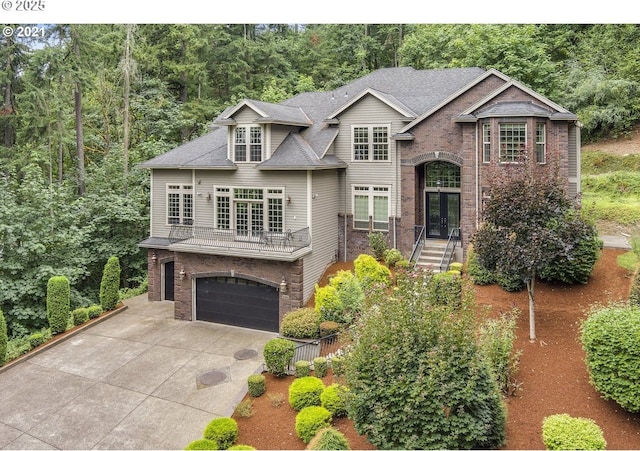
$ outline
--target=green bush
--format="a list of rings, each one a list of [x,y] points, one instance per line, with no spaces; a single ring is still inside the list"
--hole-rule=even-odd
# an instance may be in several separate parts
[[[386,236],[381,232],[374,232],[368,234],[369,241],[372,252],[375,259],[380,260],[384,258],[386,253],[389,249],[387,242]]]
[[[29,342],[32,349],[37,347],[43,344],[46,340],[44,336],[41,332],[35,332],[28,336],[28,338]]]
[[[322,380],[313,376],[306,376],[308,377],[296,378],[289,387],[289,403],[293,409],[299,411],[308,406],[320,406],[321,404],[320,396],[325,388],[325,386]]]
[[[295,363],[295,376],[298,377],[305,377],[310,376],[311,372],[311,365],[309,361],[301,360],[296,362]]]
[[[625,305],[612,305],[605,307],[593,308],[581,325],[581,341],[586,354],[586,361],[591,383],[604,399],[610,399],[618,403],[621,407],[630,412],[640,412],[640,338],[640,307]]]
[[[260,374],[255,374],[248,376],[247,382],[248,386],[248,392],[251,397],[258,397],[262,395],[266,390],[266,379],[264,375]]]
[[[94,305],[87,307],[87,311],[89,318],[89,319],[93,319],[99,317],[103,312],[102,306],[100,305]]]
[[[228,450],[246,450],[248,451],[253,450],[257,449],[249,445],[237,444],[238,445],[234,445],[228,448]]]
[[[634,272],[638,266],[640,262],[638,255],[637,256],[635,252],[629,251],[622,254],[618,255],[616,261],[619,266],[625,269],[630,272]]]
[[[203,450],[201,451],[210,450],[217,450],[219,449],[216,442],[212,440],[206,439],[199,439],[188,444],[185,450]]]
[[[120,276],[121,270],[118,257],[112,255],[108,260],[104,268],[100,286],[100,303],[104,311],[114,310],[119,302],[119,298]]]
[[[315,311],[319,314],[320,321],[341,321],[343,309],[343,305],[338,295],[338,291],[336,287],[330,284],[321,287],[316,283],[315,288],[314,302],[315,300]]]
[[[631,286],[629,298],[630,304],[635,306],[640,307],[640,266],[635,272],[633,278]]]
[[[514,350],[514,343],[516,339],[516,322],[519,311],[514,309],[508,314],[501,314],[498,318],[486,320],[481,326],[479,333],[479,345],[481,350],[488,362],[494,376],[499,387],[505,395],[512,395],[517,387],[514,378],[518,368],[519,358],[522,352]]]
[[[463,264],[459,262],[452,262],[449,266],[449,270],[452,271],[457,271],[461,274],[463,270]]]
[[[334,383],[325,388],[320,397],[321,401],[321,406],[330,411],[334,417],[341,417],[347,415],[347,407],[346,400],[348,389],[346,386],[336,383]]]
[[[6,321],[2,309],[0,309],[0,367],[5,363],[7,354],[8,340],[7,328]]]
[[[330,358],[332,371],[334,376],[343,376],[345,373],[345,360],[343,356],[336,355]]]
[[[266,343],[263,351],[263,355],[267,371],[277,377],[281,377],[288,374],[288,367],[295,352],[295,345],[292,341],[282,338],[275,338],[270,340]]]
[[[54,276],[49,279],[47,287],[47,296],[46,300],[47,312],[47,317],[53,334],[62,333],[67,329],[70,311],[70,284],[68,279],[64,276]]]
[[[606,443],[601,429],[592,419],[584,418],[576,418],[572,417],[567,414],[557,414],[544,418],[542,428],[542,435],[543,441],[547,450],[606,450]]]
[[[482,266],[471,246],[469,246],[467,253],[467,257],[466,270],[469,277],[470,277],[474,284],[479,285],[490,285],[496,282],[494,273]]]
[[[72,312],[73,324],[76,326],[80,325],[88,321],[89,320],[89,316],[88,309],[83,307],[84,308],[80,308],[76,309]]]
[[[394,248],[392,249],[387,250],[384,256],[385,264],[390,268],[391,268],[395,267],[397,263],[404,259],[401,252],[397,249]]]
[[[331,424],[332,417],[330,412],[326,409],[320,406],[310,406],[304,408],[296,415],[295,424],[295,430],[298,437],[305,443],[309,443],[309,442],[319,430],[329,427]]]
[[[306,449],[311,450],[351,450],[349,443],[344,434],[332,427],[328,427],[319,430],[309,442]]]
[[[218,448],[223,450],[227,449],[234,444],[238,437],[238,426],[235,419],[227,417],[220,417],[212,420],[206,427],[203,434],[203,438],[214,441],[217,444]]]
[[[521,290],[525,287],[525,283],[523,279],[520,275],[511,273],[512,274],[498,271],[495,275],[495,279],[497,284],[505,291],[510,292],[516,292]]]
[[[314,309],[304,307],[286,313],[282,320],[280,333],[284,336],[297,339],[318,338],[319,334],[320,314]]]
[[[328,369],[328,365],[327,358],[325,357],[316,357],[313,361],[314,370],[315,376],[320,378],[324,377],[327,373]]]
[[[320,323],[320,338],[325,337],[338,333],[340,330],[340,324],[334,321],[324,321]]]
[[[364,290],[370,289],[375,285],[380,284],[384,286],[389,286],[391,281],[391,272],[387,267],[379,263],[376,259],[369,255],[365,254],[360,254],[354,261],[354,269],[355,275],[362,286]]]
[[[459,306],[461,301],[462,291],[462,279],[460,275],[446,272],[447,273],[435,273],[431,279],[431,284],[435,297],[435,302],[442,305]]]
[[[340,304],[338,304],[335,312],[331,312],[333,315],[326,315],[325,320],[332,320],[342,324],[351,325],[361,310],[364,298],[364,294],[363,289],[358,279],[352,271],[341,270],[329,279],[329,285],[335,288]]]

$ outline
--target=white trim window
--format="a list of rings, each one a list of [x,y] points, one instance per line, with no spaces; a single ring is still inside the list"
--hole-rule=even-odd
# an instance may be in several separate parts
[[[389,211],[390,187],[368,186],[353,186],[353,200],[352,204],[353,212],[353,229],[380,231],[387,231],[389,228]]]
[[[216,228],[225,230],[236,229],[239,234],[250,235],[258,235],[263,231],[280,232],[284,231],[284,188],[221,187],[214,187],[215,224]]]
[[[491,123],[484,123],[482,128],[483,150],[483,163],[491,163]]]
[[[354,161],[389,161],[389,134],[390,127],[387,125],[352,125],[352,156]]]
[[[234,128],[233,155],[234,162],[261,162],[263,158],[263,131],[261,126],[244,125],[240,125]]]
[[[536,161],[542,164],[546,163],[546,124],[542,122],[538,122],[536,125]]]
[[[525,122],[506,122],[504,123],[500,123],[499,134],[500,146],[500,162],[507,163],[518,162],[526,148],[526,141],[527,131]]]
[[[169,184],[167,187],[167,225],[193,225],[194,204],[193,201],[193,185],[179,185]]]

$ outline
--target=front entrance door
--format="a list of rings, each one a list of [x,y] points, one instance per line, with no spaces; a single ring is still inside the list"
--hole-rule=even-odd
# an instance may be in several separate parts
[[[427,192],[425,197],[426,201],[426,229],[428,238],[434,238],[447,239],[451,230],[460,226],[460,193],[440,192]]]
[[[174,261],[169,261],[164,264],[164,300],[173,301],[174,299]]]

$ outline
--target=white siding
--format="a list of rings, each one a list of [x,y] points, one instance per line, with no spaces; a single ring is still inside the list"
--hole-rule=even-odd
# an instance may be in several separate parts
[[[304,258],[304,284],[303,291],[305,303],[313,293],[315,286],[326,269],[335,259],[338,248],[338,172],[333,170],[329,171],[317,171],[312,173],[311,197],[316,196],[312,201],[312,244],[313,252]]]
[[[373,96],[366,96],[349,109],[340,115],[339,133],[335,143],[335,152],[336,156],[349,164],[346,183],[347,187],[347,196],[342,196],[346,201],[345,211],[350,214],[352,210],[351,185],[368,185],[391,186],[391,202],[389,215],[393,217],[400,200],[400,169],[397,159],[398,154],[395,141],[390,137],[399,131],[405,124],[402,120],[402,115]],[[389,161],[365,162],[353,161],[352,138],[352,128],[353,124],[364,125],[380,125],[387,124],[391,126],[389,134]],[[398,216],[400,216],[400,209],[398,208]]]
[[[151,236],[156,237],[168,237],[171,226],[167,224],[167,184],[183,185],[192,183],[192,170],[169,170],[153,169],[151,175],[153,178],[151,198],[151,207],[152,225]]]

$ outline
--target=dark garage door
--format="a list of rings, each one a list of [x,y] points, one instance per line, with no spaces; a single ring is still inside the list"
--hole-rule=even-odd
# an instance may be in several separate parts
[[[196,283],[196,320],[206,321],[256,329],[277,332],[279,328],[278,320],[279,316],[279,298],[277,288],[246,279],[229,277],[211,277],[209,278],[197,278]]]

